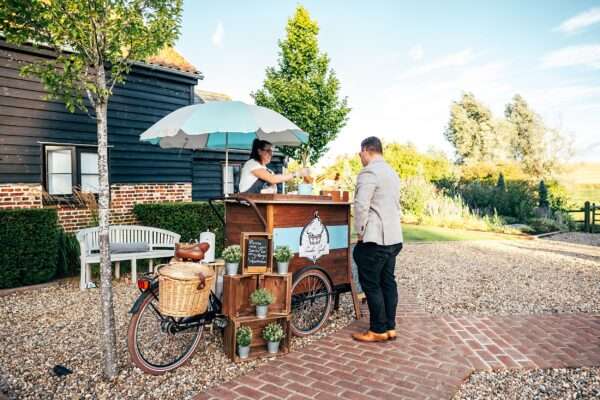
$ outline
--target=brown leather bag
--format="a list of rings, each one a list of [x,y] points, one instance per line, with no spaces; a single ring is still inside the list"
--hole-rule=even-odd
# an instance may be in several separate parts
[[[176,243],[175,248],[175,257],[183,261],[193,261],[197,262],[203,260],[205,252],[209,249],[209,244],[205,242],[200,243],[194,243],[190,244],[184,243]]]

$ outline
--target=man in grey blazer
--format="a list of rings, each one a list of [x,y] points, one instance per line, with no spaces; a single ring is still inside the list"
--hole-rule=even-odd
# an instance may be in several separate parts
[[[384,161],[381,141],[376,137],[368,137],[362,141],[360,156],[363,168],[358,175],[354,200],[354,222],[358,240],[353,252],[353,256],[358,268],[359,281],[366,296],[370,315],[370,327],[367,332],[352,334],[355,340],[372,342],[396,339],[395,320],[398,297],[394,270],[396,257],[402,248],[403,237],[400,220],[400,179],[392,168]]]

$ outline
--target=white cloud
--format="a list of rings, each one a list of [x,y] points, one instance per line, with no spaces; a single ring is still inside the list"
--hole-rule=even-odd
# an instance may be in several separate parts
[[[422,60],[424,55],[424,51],[423,47],[419,44],[418,44],[410,48],[408,55],[411,60],[416,62]]]
[[[223,47],[224,32],[225,34],[223,25],[221,21],[218,21],[217,26],[213,34],[212,35],[212,42],[214,46],[219,47]]]
[[[600,23],[600,7],[596,7],[588,10],[564,21],[554,30],[559,31],[565,33],[574,33],[597,23]]]
[[[600,70],[600,44],[592,44],[590,45],[580,45],[563,48],[547,54],[542,58],[542,66],[546,68],[574,66],[585,66]]]
[[[431,62],[431,63],[416,67],[410,68],[401,74],[400,73],[399,79],[411,78],[426,74],[436,70],[446,69],[444,68],[463,66],[470,62],[473,58],[473,51],[470,49],[465,49],[458,52],[452,53]]]

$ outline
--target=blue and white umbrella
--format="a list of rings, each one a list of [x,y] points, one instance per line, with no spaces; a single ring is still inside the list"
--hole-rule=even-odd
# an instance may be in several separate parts
[[[293,123],[279,113],[264,107],[248,104],[238,101],[225,101],[190,105],[176,110],[155,123],[140,136],[141,141],[159,145],[163,148],[200,149],[251,149],[252,143],[255,138],[266,140],[277,146],[298,146],[308,142],[308,134],[304,132]]]

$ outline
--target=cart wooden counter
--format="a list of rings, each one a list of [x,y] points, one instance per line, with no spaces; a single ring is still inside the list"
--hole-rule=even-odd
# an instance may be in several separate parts
[[[241,194],[225,199],[225,239],[227,245],[240,244],[243,232],[264,232],[271,235],[273,247],[288,245],[294,253],[294,258],[290,261],[289,270],[293,273],[292,298],[292,314],[297,313],[314,303],[322,300],[324,289],[317,291],[313,287],[323,283],[318,281],[325,275],[328,282],[329,299],[334,301],[337,308],[340,293],[351,291],[357,318],[361,315],[351,269],[350,234],[351,221],[350,212],[351,202],[334,201],[327,196],[286,195],[276,194]],[[322,323],[314,329],[312,323],[305,326],[312,328],[303,330],[294,329],[294,334],[309,334],[321,327]],[[330,306],[324,312],[325,320],[331,310]],[[308,318],[305,313],[303,321]]]

